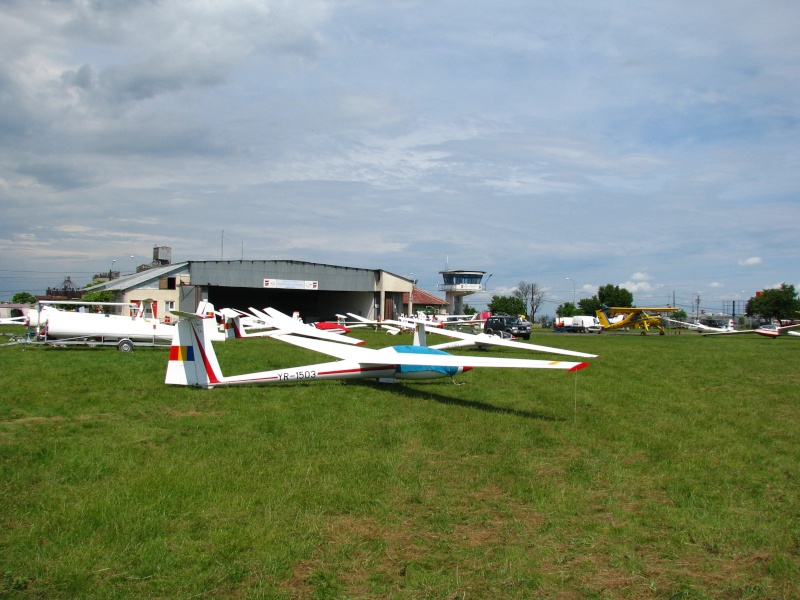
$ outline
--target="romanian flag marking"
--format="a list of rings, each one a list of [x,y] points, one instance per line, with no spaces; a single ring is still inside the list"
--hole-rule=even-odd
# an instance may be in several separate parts
[[[171,346],[169,360],[180,361],[194,361],[194,354],[192,346]]]

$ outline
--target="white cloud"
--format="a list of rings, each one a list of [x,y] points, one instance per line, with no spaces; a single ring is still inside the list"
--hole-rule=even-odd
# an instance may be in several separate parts
[[[421,280],[435,280],[446,256],[458,256],[459,267],[494,272],[492,288],[510,290],[523,278],[572,299],[570,276],[583,296],[597,293],[597,285],[622,280],[632,292],[657,298],[668,289],[680,303],[701,290],[705,299],[730,290],[759,289],[796,272],[796,230],[800,207],[792,198],[800,183],[796,144],[800,120],[800,40],[794,32],[800,6],[769,0],[756,6],[721,1],[649,6],[630,0],[595,9],[577,1],[500,4],[489,13],[475,0],[380,3],[276,0],[137,2],[81,2],[0,2],[0,185],[2,268],[49,270],[83,264],[86,270],[104,271],[115,257],[151,255],[153,245],[172,245],[175,259],[215,258],[221,229],[257,257],[329,261],[418,273]]]
[[[761,257],[754,256],[746,259],[740,259],[738,262],[739,266],[747,267],[760,265],[764,262]]]

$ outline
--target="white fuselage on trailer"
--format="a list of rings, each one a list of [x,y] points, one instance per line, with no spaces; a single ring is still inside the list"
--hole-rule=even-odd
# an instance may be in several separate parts
[[[161,323],[157,319],[132,316],[124,316],[93,313],[69,312],[47,308],[42,310],[40,320],[45,324],[47,338],[59,339],[70,338],[92,338],[121,339],[125,338],[135,341],[171,341],[174,331],[174,326]]]

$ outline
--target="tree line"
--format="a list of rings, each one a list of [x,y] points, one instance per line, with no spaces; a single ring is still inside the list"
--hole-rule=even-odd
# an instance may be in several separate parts
[[[763,290],[746,302],[746,315],[780,320],[800,319],[800,301],[793,285],[783,283],[779,288]],[[536,283],[529,283],[522,280],[509,296],[494,295],[486,308],[494,314],[526,315],[532,323],[543,302],[547,301],[545,290]],[[560,317],[569,317],[579,315],[593,315],[604,306],[619,307],[633,307],[633,294],[628,290],[615,284],[607,284],[598,288],[598,292],[590,298],[583,298],[576,303],[564,302],[557,307],[556,315]],[[475,308],[465,305],[465,311],[469,314],[476,312]]]

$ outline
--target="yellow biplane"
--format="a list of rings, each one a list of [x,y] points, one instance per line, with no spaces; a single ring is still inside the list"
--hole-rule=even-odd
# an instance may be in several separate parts
[[[662,313],[668,313],[679,309],[675,307],[646,307],[642,308],[632,307],[604,307],[600,310],[596,311],[596,315],[602,327],[602,331],[627,328],[636,329],[641,329],[641,335],[645,335],[652,328],[658,330],[660,335],[664,335],[664,330],[662,324]]]

